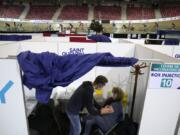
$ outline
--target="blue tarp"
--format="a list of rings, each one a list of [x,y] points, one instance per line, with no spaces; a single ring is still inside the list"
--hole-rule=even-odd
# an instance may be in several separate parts
[[[23,40],[32,39],[32,36],[30,35],[0,35],[0,41],[22,41]]]
[[[164,45],[179,45],[180,39],[165,39]]]
[[[177,34],[175,35],[180,34],[180,30],[157,30],[157,34],[161,35],[164,34],[162,35],[169,34]]]
[[[93,41],[100,42],[111,42],[110,38],[104,35],[90,35],[92,36],[88,36],[88,39],[95,40]]]
[[[20,66],[24,73],[23,76],[23,82],[29,89],[34,88],[36,88],[36,97],[40,102],[47,103],[50,97],[53,88],[57,86],[61,86],[63,87],[67,86],[71,83],[85,74],[89,71],[95,66],[112,67],[125,67],[134,65],[138,60],[136,58],[116,57],[109,53],[97,53],[93,54],[77,55],[72,55],[60,56],[56,54],[47,52],[41,53],[32,53],[29,51],[25,52],[23,52],[18,55],[18,61]]]

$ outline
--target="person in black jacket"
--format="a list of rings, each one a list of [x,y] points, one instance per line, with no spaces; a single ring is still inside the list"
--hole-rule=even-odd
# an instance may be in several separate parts
[[[92,115],[96,115],[112,113],[112,109],[107,107],[102,108],[99,110],[95,108],[94,104],[93,95],[94,89],[102,89],[108,81],[107,78],[101,75],[99,77],[98,75],[93,83],[88,81],[83,82],[77,89],[72,96],[69,101],[67,107],[67,114],[71,124],[70,125],[70,131],[69,135],[80,135],[81,129],[81,125],[79,116],[79,112],[81,112],[83,108],[87,108],[88,112]]]

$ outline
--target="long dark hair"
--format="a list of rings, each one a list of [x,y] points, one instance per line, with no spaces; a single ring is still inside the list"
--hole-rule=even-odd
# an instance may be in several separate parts
[[[124,93],[122,89],[118,87],[113,87],[112,92],[112,93],[117,95],[115,100],[123,101],[122,100],[124,96]]]

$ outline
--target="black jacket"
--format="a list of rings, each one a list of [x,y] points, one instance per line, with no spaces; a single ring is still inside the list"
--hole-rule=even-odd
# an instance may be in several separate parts
[[[92,82],[87,81],[85,82],[84,82],[79,86],[70,99],[67,106],[67,111],[70,113],[75,114],[79,114],[80,110],[81,112],[83,108],[87,108],[88,112],[93,115],[97,115],[100,114],[100,111],[95,108],[94,105],[93,95],[94,89],[92,83]]]

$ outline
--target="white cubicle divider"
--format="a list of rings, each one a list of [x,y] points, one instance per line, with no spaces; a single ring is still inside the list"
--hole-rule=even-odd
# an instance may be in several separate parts
[[[21,79],[20,72],[18,65],[17,60],[13,59],[0,59],[0,68],[1,66],[0,75],[1,73],[0,80],[0,127],[0,135],[28,135],[28,129],[26,115],[25,107],[24,98],[23,92]]]
[[[178,59],[180,59],[180,46],[176,46],[175,48],[174,46],[173,57],[174,57]]]
[[[25,41],[21,42],[15,42],[11,44],[1,45],[0,46],[0,57],[3,58],[10,56],[15,56],[19,54],[20,52],[27,51],[31,51],[35,53],[48,52],[46,51],[54,53],[56,53],[57,55],[58,51],[58,42],[32,42]]]
[[[135,44],[139,44],[144,45],[145,39],[123,39],[124,41],[128,41],[134,43]],[[121,38],[119,42],[122,40]]]
[[[108,91],[112,90],[112,87],[116,86],[116,87],[118,86],[125,90],[129,89],[128,86],[130,79],[130,67],[96,67],[96,75],[105,75],[109,80],[108,84],[106,85],[104,89],[104,94],[103,92],[105,99],[107,96]],[[134,57],[135,45],[131,43],[126,43],[122,44],[114,43],[111,45],[107,43],[97,43],[97,52],[109,52],[115,56],[118,57]]]
[[[114,56],[123,57],[134,57],[135,45],[132,43],[121,43],[123,44],[114,43],[108,44],[110,43],[97,43],[97,52],[109,52],[113,54]]]
[[[15,43],[11,43],[0,45],[0,58],[4,58],[9,56],[7,55],[12,55],[16,56],[19,52],[18,49],[19,51],[19,46],[20,46],[19,42],[13,42]]]
[[[151,69],[149,76],[149,81],[146,94],[142,116],[139,131],[139,135],[178,135],[177,132],[179,125],[177,125],[179,120],[180,108],[179,106],[180,102],[180,64],[152,64]]]
[[[75,54],[85,54],[92,53],[96,53],[96,43],[88,44],[90,43],[59,43],[58,48],[59,46],[58,50],[58,54],[60,55]]]
[[[140,44],[136,45],[135,52],[135,57],[136,57],[143,60],[143,59],[146,60],[153,60],[151,59],[158,61],[156,60],[161,61],[168,63],[179,63],[179,59],[175,59],[174,57],[164,54],[160,51],[159,50],[155,50],[148,48],[143,45],[138,45]]]
[[[39,41],[43,42],[44,41],[44,37],[43,34],[34,33],[33,35],[33,33],[29,34],[32,35],[32,39],[27,40],[25,41],[34,42],[41,42]],[[28,33],[27,35],[29,35]]]
[[[59,55],[76,54],[86,54],[95,53],[96,51],[96,44],[94,43],[95,44],[83,43],[59,43],[58,48],[58,53]],[[73,90],[74,90],[84,81],[93,81],[95,78],[95,68],[94,68],[91,70],[86,74],[80,78],[69,85],[68,87],[64,88],[65,89],[70,90],[68,89]],[[61,91],[58,89],[61,89],[62,92],[63,90],[62,86],[61,88],[58,88],[57,87],[57,92],[58,90]]]
[[[157,62],[174,63],[179,63],[179,60],[165,54],[163,54],[158,51],[156,51],[152,49],[148,48],[144,45],[137,44],[135,50],[135,57],[139,59],[143,62]],[[145,98],[145,95],[147,90],[147,86],[148,76],[150,75],[147,75],[149,70],[146,68],[141,72],[145,73],[143,75],[139,76],[137,90],[136,96],[135,107],[133,115],[133,119],[137,122],[139,123],[141,118],[141,113],[142,111]],[[132,89],[131,91],[133,91]],[[133,86],[133,83],[132,84]]]
[[[139,40],[135,39],[125,39],[125,41],[129,41],[136,44],[137,46],[140,45],[153,50],[162,54],[164,54],[175,58],[180,59],[180,46],[168,45],[150,45],[152,44],[145,45],[144,43],[144,39],[137,39]]]
[[[60,55],[75,54],[79,54],[96,53],[102,53],[107,52],[107,50],[115,56],[124,57],[134,57],[135,45],[130,43],[128,44],[123,44],[119,45],[118,43],[91,43],[93,44],[85,43],[62,43],[60,44],[59,45],[59,49],[58,54]],[[113,86],[122,86],[122,88],[126,89],[128,84],[129,76],[130,67],[125,68],[117,67],[119,68],[105,67],[107,68],[101,67],[95,67],[85,75],[68,86],[67,89],[71,89],[70,88],[74,89],[78,87],[84,80],[88,80],[93,81],[97,75],[104,75],[108,78],[110,83],[107,84],[110,84],[106,86],[104,96],[105,98],[107,95],[107,91],[111,90]]]
[[[60,42],[61,43],[66,42],[70,42],[70,37],[44,37],[44,41],[49,42]]]
[[[110,38],[113,44],[114,43],[119,43],[119,39],[117,38],[118,39],[114,38]]]
[[[160,45],[146,45],[145,47],[149,48],[155,51],[158,51],[159,52],[167,55],[173,57],[173,54],[174,46],[170,46]]]
[[[0,41],[0,46],[3,45],[11,44],[15,42],[13,41]]]
[[[55,53],[57,54],[58,46],[57,42],[28,42],[24,41],[26,42],[21,42],[20,45],[19,52],[26,51],[31,51],[35,53],[48,52],[46,51],[50,52]]]

